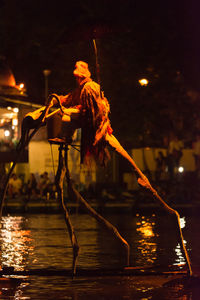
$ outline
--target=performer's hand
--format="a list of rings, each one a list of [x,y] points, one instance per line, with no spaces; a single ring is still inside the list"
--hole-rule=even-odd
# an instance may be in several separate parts
[[[52,99],[49,105],[49,109],[50,108],[54,105],[54,100]]]
[[[142,186],[148,188],[152,187],[151,186],[151,185],[147,177],[143,174],[142,176],[138,178],[138,183]]]
[[[65,114],[63,114],[62,117],[62,121],[65,122],[70,122],[71,121],[71,117],[69,115]]]
[[[59,96],[58,95],[54,93],[54,94],[49,95],[49,100],[51,100],[49,104],[49,108],[53,106],[58,103],[58,99],[61,97]]]

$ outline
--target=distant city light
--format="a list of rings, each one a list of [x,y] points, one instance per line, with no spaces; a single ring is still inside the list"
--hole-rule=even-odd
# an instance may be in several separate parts
[[[183,173],[184,171],[184,169],[181,165],[178,169],[179,174],[180,173]]]
[[[16,113],[18,113],[19,112],[19,108],[16,107],[12,110]]]
[[[5,130],[4,133],[5,137],[9,137],[10,135],[10,131],[9,130]]]
[[[43,73],[45,77],[49,76],[51,74],[51,70],[46,69],[42,71],[44,72]]]
[[[18,118],[17,120],[16,118],[12,120],[12,124],[13,126],[17,126],[18,124]]]
[[[143,86],[147,86],[149,82],[146,78],[143,78],[139,80],[140,85]]]
[[[12,110],[12,107],[8,106],[7,108],[8,110]]]
[[[21,91],[24,87],[24,83],[20,83],[22,84],[19,84],[19,88]]]
[[[26,90],[24,83],[19,83],[21,84],[16,85],[16,88],[20,91],[21,95],[22,93],[23,95]]]

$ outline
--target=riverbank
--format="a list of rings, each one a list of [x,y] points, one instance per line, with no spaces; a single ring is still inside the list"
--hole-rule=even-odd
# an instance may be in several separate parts
[[[157,199],[153,199],[149,197],[145,198],[141,198],[141,194],[140,196],[126,199],[122,199],[118,200],[114,199],[110,200],[100,199],[89,199],[88,202],[97,212],[102,213],[126,213],[130,214],[141,213],[161,213],[166,211],[160,203],[159,203]],[[6,198],[3,208],[3,214],[14,214],[18,213],[22,214],[29,213],[39,213],[54,214],[61,213],[62,209],[60,204],[58,200],[54,199],[36,198],[31,198],[28,202],[25,197],[18,197],[20,198],[12,199]],[[198,213],[200,206],[200,201],[181,202],[179,201],[170,203],[169,201],[163,198],[172,208],[176,210],[181,214],[191,214]],[[66,198],[65,200],[68,210],[71,214],[78,213],[85,213],[84,207],[82,207],[81,203],[73,202]]]

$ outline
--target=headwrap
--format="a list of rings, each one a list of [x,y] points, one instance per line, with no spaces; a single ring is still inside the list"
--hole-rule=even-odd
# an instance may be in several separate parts
[[[74,76],[80,77],[83,78],[90,78],[91,76],[91,74],[88,68],[88,64],[82,61],[78,61],[77,63],[76,61],[75,70],[73,72]]]

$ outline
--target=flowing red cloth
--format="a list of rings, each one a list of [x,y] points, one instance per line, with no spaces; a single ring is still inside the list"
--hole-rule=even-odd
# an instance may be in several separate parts
[[[112,130],[109,119],[108,115],[110,111],[110,107],[108,102],[100,88],[100,85],[95,82],[90,78],[85,78],[77,89],[65,96],[60,96],[60,100],[63,106],[68,107],[76,106],[80,108],[80,126],[82,130],[81,139],[81,163],[87,163],[91,158],[92,155],[98,163],[99,162],[101,165],[105,165],[109,158],[109,154],[106,143],[105,138],[106,134],[112,134]]]
[[[112,130],[109,119],[108,115],[110,111],[110,107],[108,101],[104,96],[100,88],[100,85],[90,79],[86,82],[82,88],[81,92],[80,97],[82,108],[82,122],[81,155],[81,161],[83,162],[89,157],[88,154],[93,156],[101,165],[105,165],[109,157],[109,153],[107,149],[107,144],[105,138],[107,133],[111,134]]]

